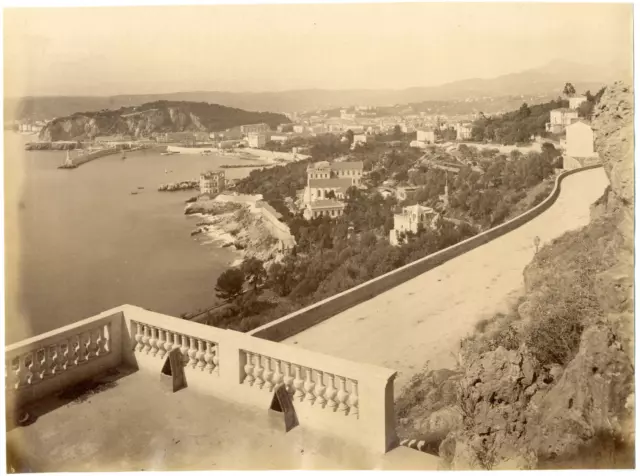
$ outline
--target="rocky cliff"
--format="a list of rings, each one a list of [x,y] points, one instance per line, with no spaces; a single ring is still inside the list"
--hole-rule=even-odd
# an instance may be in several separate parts
[[[245,124],[268,123],[273,129],[279,124],[290,122],[285,115],[265,112],[253,112],[212,104],[177,101],[159,101],[152,103],[147,103],[140,106],[94,112],[76,113],[72,115],[55,119],[47,124],[40,133],[40,140],[48,141],[67,140],[82,140],[91,139],[97,136],[124,135],[135,137],[149,137],[156,133],[173,132],[219,131]]]
[[[603,468],[626,468],[634,466],[633,282],[633,93],[630,87],[617,82],[607,88],[595,110],[593,125],[596,135],[596,146],[611,184],[604,196],[593,205],[591,223],[583,229],[565,234],[540,250],[524,272],[526,293],[511,312],[481,323],[473,336],[463,342],[460,366],[447,374],[431,371],[417,376],[405,390],[397,405],[401,437],[424,439],[431,451],[440,455],[445,467],[454,469]]]

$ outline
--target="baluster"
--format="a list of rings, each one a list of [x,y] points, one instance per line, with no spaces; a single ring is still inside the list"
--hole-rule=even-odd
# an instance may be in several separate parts
[[[70,339],[65,339],[60,345],[60,363],[61,371],[66,371],[69,367],[69,357],[70,351],[69,353]]]
[[[199,339],[198,340],[197,342],[198,348],[196,355],[197,366],[201,371],[204,370],[204,369],[207,364],[204,357],[205,355],[204,347],[205,343],[203,340]]]
[[[165,348],[166,340],[166,334],[164,330],[162,329],[158,329],[158,340],[157,344],[158,352],[158,357],[162,359],[163,359],[167,352]]]
[[[254,367],[252,361],[252,355],[249,351],[245,351],[246,361],[244,368],[246,376],[243,382],[249,384],[250,386],[254,384],[255,379],[253,375],[253,369]]]
[[[88,346],[86,341],[86,337],[84,333],[80,333],[78,336],[78,341],[79,347],[78,351],[79,357],[79,364],[81,364],[85,363],[88,359]]]
[[[350,407],[349,416],[354,416],[357,418],[359,413],[358,404],[359,404],[358,393],[358,384],[356,380],[351,380],[351,391],[350,396],[348,402]]]
[[[306,370],[306,377],[304,386],[306,393],[306,400],[312,405],[315,401],[316,397],[314,391],[315,384],[313,381],[312,369],[307,367]]]
[[[22,364],[25,371],[24,376],[24,381],[26,385],[30,385],[35,382],[33,382],[33,357],[31,352],[30,352],[22,356]]]
[[[87,360],[91,359],[95,357],[96,357],[97,346],[95,343],[93,333],[90,329],[86,334],[87,338]]]
[[[79,365],[80,361],[80,340],[78,335],[71,337],[70,347],[71,345],[70,352],[70,364],[74,366]]]
[[[165,334],[165,343],[164,347],[165,351],[165,355],[167,355],[174,347],[174,343],[172,333],[166,329]]]
[[[181,339],[182,343],[180,350],[182,357],[183,366],[187,365],[189,359],[188,352],[189,349],[187,341],[187,336],[183,335],[181,335]]]
[[[348,398],[348,394],[345,387],[346,381],[344,377],[339,377],[339,390],[336,397],[339,403],[337,410],[346,414],[348,410],[348,406],[345,404]]]
[[[32,363],[30,367],[31,379],[30,383],[33,384],[40,382],[42,380],[41,373],[41,367],[38,352],[39,354],[39,350],[34,350],[31,354]]]
[[[289,362],[285,362],[285,374],[283,380],[285,387],[287,391],[290,395],[293,395],[294,390],[293,383],[294,378],[291,374],[291,365]]]
[[[43,381],[46,377],[48,372],[48,366],[46,362],[47,358],[46,348],[41,348],[36,351],[36,357],[38,377],[39,381]],[[76,344],[77,346],[77,341]]]
[[[210,373],[214,370],[215,366],[213,362],[215,356],[212,350],[212,343],[210,342],[206,342],[206,350],[204,356],[204,360],[206,363],[205,369]]]
[[[149,341],[150,351],[151,356],[154,357],[158,354],[158,350],[159,350],[157,345],[158,341],[157,335],[158,331],[158,329],[154,327],[150,327],[150,337]]]
[[[194,370],[196,366],[198,362],[197,362],[196,358],[197,350],[196,346],[195,339],[194,337],[189,337],[189,348],[188,353],[189,359],[189,363]]]
[[[58,350],[55,344],[48,347],[49,358],[48,360],[50,372],[49,373],[52,377],[59,373]]]
[[[273,388],[276,389],[282,385],[284,375],[282,374],[281,369],[281,361],[276,359],[274,359],[275,363],[275,370],[272,378],[273,380]]]
[[[323,381],[324,379],[324,372],[317,371],[317,381],[315,389],[316,403],[322,407],[323,409],[327,402],[327,401],[324,395],[327,387],[325,386]]]
[[[111,323],[109,322],[105,324],[102,330],[103,334],[103,350],[104,354],[106,354],[110,353],[111,349]]]
[[[173,340],[172,350],[177,349],[181,349],[180,339],[180,335],[178,333],[174,333],[173,336],[174,339]]]
[[[141,352],[144,346],[143,339],[142,324],[137,322],[134,324],[136,325],[135,342],[136,340],[135,351],[140,352]]]
[[[22,367],[22,359],[19,357],[17,357],[12,360],[11,365],[11,369],[14,377],[13,382],[14,389],[20,389],[23,385],[23,380],[25,375],[25,371]]]
[[[329,375],[329,384],[325,393],[325,397],[327,401],[327,406],[335,411],[338,404],[336,399],[337,391],[335,384],[335,375],[331,374],[327,374]]]
[[[103,333],[103,326],[101,326],[96,329],[96,340],[95,338],[96,346],[96,356],[100,356],[104,353],[103,346],[103,340],[104,342]]]
[[[150,329],[148,325],[144,324],[143,325],[143,336],[142,340],[143,344],[143,352],[147,354],[149,353],[151,349],[150,340]]]
[[[261,363],[262,357],[260,354],[254,354],[255,359],[254,374],[255,380],[255,384],[259,389],[263,388],[265,382],[263,378],[263,368]]]
[[[218,344],[213,343],[213,349],[214,355],[213,362],[216,373],[219,374],[219,348]]]
[[[295,389],[294,397],[303,402],[304,397],[303,386],[303,381],[301,378],[301,370],[300,366],[293,364],[295,369],[295,378],[293,381],[293,385]]]
[[[265,356],[265,360],[266,364],[264,372],[264,379],[266,383],[266,387],[269,392],[271,392],[275,385],[273,379],[274,373],[272,369],[272,358]]]

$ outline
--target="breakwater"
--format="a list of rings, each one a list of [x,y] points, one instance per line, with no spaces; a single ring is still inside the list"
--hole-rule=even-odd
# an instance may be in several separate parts
[[[71,157],[61,166],[59,168],[67,169],[72,169],[91,161],[105,156],[115,154],[120,152],[120,149],[113,147],[114,148],[102,149],[78,155],[74,157]]]
[[[220,168],[262,168],[275,165],[276,164],[272,164],[266,163],[264,164],[249,164],[229,165],[225,165],[227,164],[220,165]]]
[[[25,150],[71,150],[80,149],[82,146],[80,142],[71,141],[67,141],[49,142],[44,141],[42,142],[29,142],[25,144]]]
[[[194,180],[192,181],[187,181],[177,182],[165,184],[159,186],[158,191],[173,191],[190,190],[199,189],[199,182]]]

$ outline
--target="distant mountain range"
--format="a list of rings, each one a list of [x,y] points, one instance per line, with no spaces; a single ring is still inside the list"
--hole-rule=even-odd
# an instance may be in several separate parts
[[[138,105],[159,100],[204,102],[255,111],[298,112],[356,105],[385,106],[436,100],[463,100],[469,98],[512,96],[516,95],[559,96],[566,82],[571,82],[579,93],[588,90],[594,92],[604,85],[620,79],[630,79],[630,72],[617,69],[591,66],[557,59],[541,67],[488,79],[468,79],[431,87],[419,87],[397,90],[388,89],[376,90],[361,89],[341,90],[308,89],[277,92],[239,92],[199,91],[162,94],[76,97],[30,97],[5,100],[5,119],[47,119],[69,115],[78,111],[109,109]]]

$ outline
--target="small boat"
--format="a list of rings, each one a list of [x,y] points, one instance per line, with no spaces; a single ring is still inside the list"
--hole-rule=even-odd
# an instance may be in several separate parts
[[[127,158],[125,154],[123,154],[121,158],[123,159],[121,160],[125,160]]]
[[[131,195],[136,195],[139,193],[136,191],[131,191],[131,193],[130,191]]]
[[[138,187],[139,190],[143,190],[145,188],[141,186]]]

